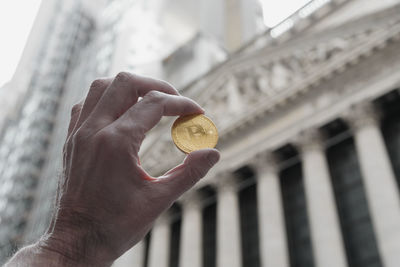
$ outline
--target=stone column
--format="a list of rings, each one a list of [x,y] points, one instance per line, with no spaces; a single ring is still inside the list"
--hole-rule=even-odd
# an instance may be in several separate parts
[[[181,197],[180,202],[183,208],[181,241],[180,266],[202,267],[202,219],[201,198],[199,193],[193,190],[186,193]]]
[[[141,241],[133,247],[116,260],[112,266],[115,267],[142,267],[144,263],[144,243],[145,242]]]
[[[236,180],[233,174],[229,173],[223,173],[216,177],[217,185],[217,267],[241,267],[242,263],[241,248],[240,223],[238,198],[236,184]]]
[[[226,86],[225,90],[227,91],[228,97],[228,106],[229,112],[230,112],[237,115],[237,114],[241,114],[242,111],[243,113],[243,98],[239,91],[239,88],[237,78],[233,75],[229,75],[226,82]]]
[[[270,153],[266,153],[257,156],[250,164],[253,167],[257,177],[257,190],[260,240],[260,252],[261,266],[266,267],[280,266],[281,267],[289,267],[289,255],[288,250],[284,216],[279,179],[276,161],[274,157]]]
[[[354,134],[355,143],[368,202],[381,258],[385,267],[397,267],[400,262],[400,197],[394,174],[379,126],[377,112],[370,103],[363,103],[352,107],[347,117],[347,119]]]
[[[321,135],[317,129],[311,129],[301,133],[297,143],[302,159],[303,175],[307,205],[310,220],[311,236],[316,266],[323,267],[346,267],[347,263],[343,239],[341,235],[340,224],[334,197],[334,193],[328,167]]]
[[[152,230],[151,237],[149,252],[149,267],[168,267],[169,257],[169,252],[170,230],[170,226],[168,218],[168,211],[158,218]]]

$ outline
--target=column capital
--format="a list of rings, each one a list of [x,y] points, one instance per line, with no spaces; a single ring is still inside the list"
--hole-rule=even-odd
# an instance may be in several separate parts
[[[232,172],[234,171],[227,170],[220,172],[215,175],[215,176],[217,178],[213,179],[212,185],[213,184],[217,191],[235,191],[237,187],[237,176]]]
[[[357,104],[352,105],[343,115],[343,119],[347,122],[350,128],[354,131],[356,131],[362,128],[369,126],[375,126],[379,122],[381,115],[379,110],[370,102],[362,102]]]
[[[154,225],[156,226],[160,225],[164,225],[169,223],[171,215],[171,212],[169,208],[168,210],[167,210],[160,214],[160,215],[156,220]]]
[[[303,152],[311,150],[323,150],[325,137],[318,128],[309,128],[311,129],[304,130],[300,132],[298,136],[294,139],[293,144],[298,148],[300,152]]]
[[[278,164],[279,160],[275,154],[271,151],[265,151],[255,155],[248,163],[249,166],[258,174],[268,172],[277,172],[278,168]],[[261,175],[257,175],[258,178]]]
[[[178,200],[178,201],[182,206],[183,209],[193,208],[197,208],[201,206],[202,196],[200,192],[194,189],[191,189],[182,195]]]

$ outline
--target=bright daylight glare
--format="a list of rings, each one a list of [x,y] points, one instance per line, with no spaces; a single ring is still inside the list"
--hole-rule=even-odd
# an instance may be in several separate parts
[[[264,20],[264,24],[268,27],[273,27],[292,14],[309,2],[311,0],[278,0],[280,1],[272,0],[259,0],[262,4],[263,8]]]
[[[2,39],[0,54],[0,87],[11,79],[20,58],[37,12],[40,4],[41,0],[10,0],[8,1],[0,1],[0,35]]]
[[[0,34],[2,37],[2,49],[0,49],[0,87],[11,79],[21,56],[28,36],[39,7],[41,0],[14,0],[10,1],[0,1]],[[264,22],[267,27],[272,27],[274,26],[287,17],[306,4],[310,0],[260,0],[263,6],[264,16]]]

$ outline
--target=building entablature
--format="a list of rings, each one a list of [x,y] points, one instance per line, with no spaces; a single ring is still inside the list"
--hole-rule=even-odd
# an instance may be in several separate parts
[[[222,65],[182,92],[193,98],[205,108],[207,114],[215,121],[220,132],[219,148],[223,155],[224,168],[228,168],[248,159],[248,155],[276,148],[290,140],[301,131],[311,127],[319,127],[336,118],[348,107],[360,101],[372,100],[384,92],[395,88],[399,83],[390,65],[398,65],[400,61],[396,56],[395,45],[400,40],[400,6],[370,16],[377,23],[361,23],[355,20],[353,28],[351,23],[342,28],[342,35],[339,27],[318,35],[305,37],[309,39],[306,46],[295,48],[296,39],[283,45],[281,51],[271,53],[260,50],[258,56],[249,56],[250,60],[245,60],[232,64]],[[154,174],[160,174],[184,158],[176,149],[170,139],[166,136],[151,144],[151,150],[143,151],[142,157],[145,168]],[[170,121],[166,121],[156,128],[166,128],[162,131],[167,136]],[[160,164],[159,158],[170,159]],[[382,75],[388,76],[382,80]]]

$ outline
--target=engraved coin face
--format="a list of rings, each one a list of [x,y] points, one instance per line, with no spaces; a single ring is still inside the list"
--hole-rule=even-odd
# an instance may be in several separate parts
[[[179,149],[185,153],[189,153],[196,150],[207,148],[213,148],[216,146],[218,139],[218,134],[217,129],[213,122],[207,117],[201,114],[197,114],[195,115],[191,115],[179,117],[174,123],[172,127],[171,132],[172,138],[175,144]]]

